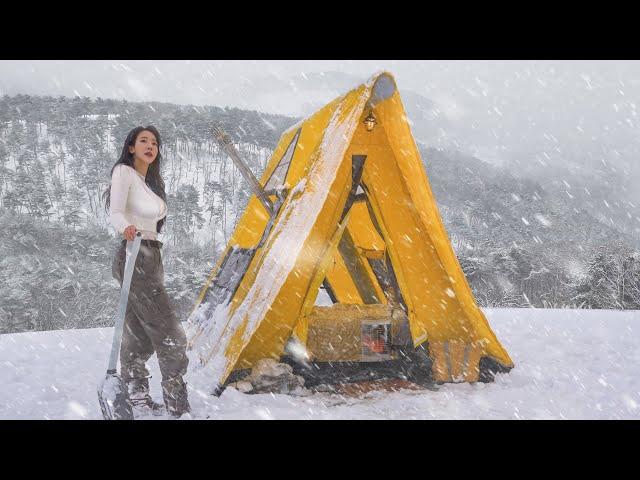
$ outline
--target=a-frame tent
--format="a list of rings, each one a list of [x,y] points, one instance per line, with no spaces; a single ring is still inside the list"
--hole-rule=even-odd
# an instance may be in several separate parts
[[[380,73],[283,133],[260,181],[274,205],[271,212],[253,195],[222,256],[202,290],[188,324],[187,335],[193,364],[204,368],[219,387],[225,384],[232,372],[247,369],[263,358],[280,358],[292,337],[305,344],[313,359],[320,361],[374,361],[379,350],[364,347],[363,332],[372,333],[364,327],[386,324],[391,328],[381,330],[388,348],[380,358],[392,358],[396,342],[427,351],[434,380],[442,382],[483,380],[482,368],[505,372],[514,366],[478,306],[452,248],[440,216],[394,80],[390,73]],[[315,306],[319,289],[323,289],[335,304],[329,307]]]

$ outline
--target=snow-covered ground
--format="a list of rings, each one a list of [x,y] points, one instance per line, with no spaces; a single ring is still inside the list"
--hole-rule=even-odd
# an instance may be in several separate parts
[[[514,361],[516,368],[491,384],[446,384],[433,391],[370,392],[358,398],[318,393],[304,397],[266,394],[248,395],[229,388],[218,398],[208,395],[209,388],[202,374],[188,376],[190,399],[196,418],[229,419],[640,419],[640,312],[521,309],[484,309],[492,327]],[[100,419],[101,415],[95,387],[104,376],[111,340],[112,328],[0,335],[0,419]],[[150,361],[152,396],[161,402],[157,361],[154,355]]]

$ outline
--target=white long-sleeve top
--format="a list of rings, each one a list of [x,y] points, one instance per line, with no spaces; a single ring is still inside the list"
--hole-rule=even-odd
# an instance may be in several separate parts
[[[156,226],[158,221],[166,216],[167,210],[166,203],[152,191],[145,181],[144,177],[133,168],[121,163],[113,171],[110,192],[110,208],[109,221],[119,234],[123,234],[126,227],[133,224],[142,234],[142,239],[157,240]]]

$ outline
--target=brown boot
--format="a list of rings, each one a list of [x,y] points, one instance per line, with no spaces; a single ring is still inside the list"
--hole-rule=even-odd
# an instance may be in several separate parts
[[[134,416],[134,417],[149,416],[147,415],[159,416],[165,414],[165,409],[163,405],[154,401],[150,395],[149,390],[148,378],[144,378],[140,379],[134,379],[127,382],[127,386]]]
[[[174,378],[167,380],[161,382],[162,386],[164,400],[167,412],[174,418],[180,418],[182,415],[191,411],[187,396],[187,389],[186,384],[181,377],[174,377]]]

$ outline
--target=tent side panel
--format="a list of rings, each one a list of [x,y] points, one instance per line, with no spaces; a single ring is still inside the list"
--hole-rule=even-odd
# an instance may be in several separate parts
[[[417,214],[405,186],[392,150],[388,147],[372,145],[369,149],[369,163],[365,171],[364,180],[373,209],[381,215],[377,222],[384,225],[389,254],[398,278],[403,295],[409,309],[408,313],[413,339],[420,339],[426,336],[429,341],[456,338],[471,341],[472,329],[453,292],[448,274],[438,257],[430,237],[420,225]]]
[[[463,322],[465,328],[471,328],[472,336],[482,341],[485,346],[485,351],[505,366],[513,366],[512,361],[490,327],[486,318],[477,305],[470,287],[454,252],[438,210],[436,201],[431,189],[424,166],[409,127],[399,94],[395,92],[393,96],[378,105],[377,110],[381,121],[385,126],[390,147],[396,160],[402,182],[405,186],[410,201],[414,208],[419,219],[418,228],[428,234],[436,255],[449,280],[449,287],[453,293],[453,297],[463,310],[462,316],[469,321]],[[465,338],[469,335],[463,336],[454,338]],[[448,304],[451,300],[444,299]]]

